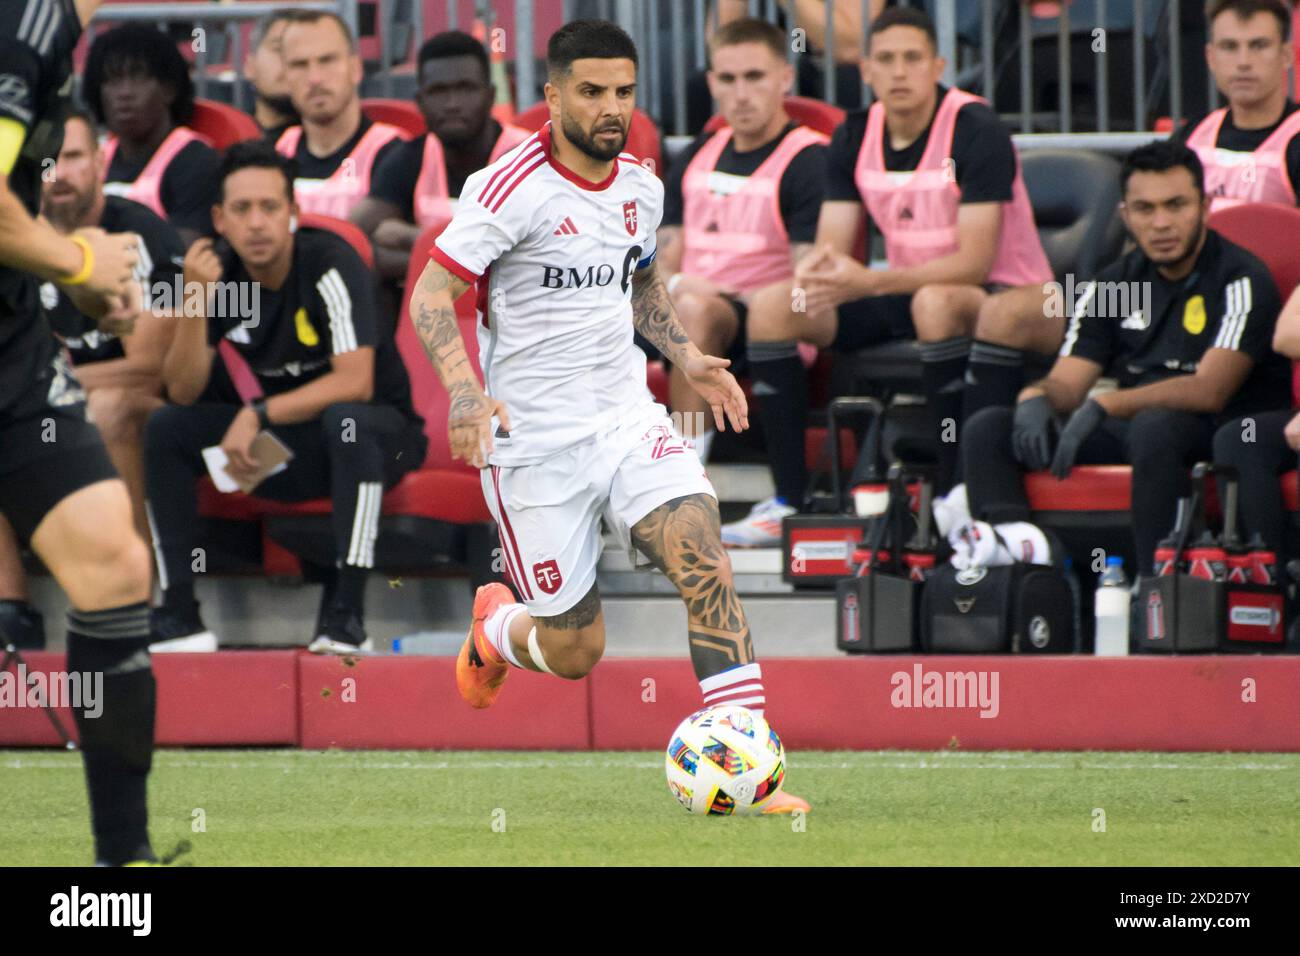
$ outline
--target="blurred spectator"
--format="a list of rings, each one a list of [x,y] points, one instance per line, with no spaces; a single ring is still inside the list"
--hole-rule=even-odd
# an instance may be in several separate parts
[[[119,196],[106,196],[100,182],[105,159],[95,140],[91,118],[79,113],[67,120],[53,179],[43,184],[42,213],[62,234],[84,227],[100,227],[111,233],[132,232],[143,238],[137,274],[143,289],[140,313],[125,321],[95,321],[82,314],[55,283],[44,283],[39,291],[51,326],[70,354],[77,378],[87,393],[87,415],[100,431],[113,464],[126,483],[132,502],[136,527],[145,542],[150,538],[144,504],[143,433],[148,414],[161,405],[161,365],[170,341],[173,319],[159,312],[170,310],[184,257],[184,247],[175,230],[146,207]],[[157,285],[161,298],[153,297]]]
[[[1296,184],[1300,182],[1300,110],[1288,95],[1288,75],[1294,61],[1290,35],[1290,14],[1282,0],[1217,0],[1208,7],[1209,41],[1206,45],[1206,59],[1219,91],[1228,99],[1229,106],[1215,110],[1198,122],[1188,123],[1174,135],[1196,151],[1205,169],[1206,190],[1214,209],[1246,201],[1298,204]]]
[[[202,450],[218,444],[228,458],[227,472],[238,481],[257,471],[253,442],[266,429],[294,454],[287,467],[256,484],[256,495],[286,502],[330,496],[337,562],[326,589],[310,649],[317,652],[354,651],[366,641],[362,618],[365,582],[374,561],[383,492],[424,460],[427,445],[421,420],[412,408],[408,378],[391,337],[376,333],[373,275],[347,241],[325,230],[296,230],[297,205],[293,202],[293,163],[260,141],[232,145],[219,172],[220,196],[213,213],[220,242],[202,239],[189,248],[185,262],[185,282],[217,283],[255,296],[251,316],[226,308],[200,318],[181,317],[164,363],[163,378],[172,405],[153,413],[146,432],[147,488],[163,597],[150,622],[154,641],[169,641],[174,649],[215,649],[216,639],[204,628],[193,590],[192,545],[197,516],[195,480],[206,471]],[[226,361],[251,373],[244,387],[252,404],[200,402],[219,347]],[[212,301],[232,302],[228,294]]]
[[[83,76],[83,96],[93,115],[111,133],[104,146],[105,192],[140,202],[168,221],[186,242],[210,233],[217,153],[200,135],[185,126],[193,112],[194,90],[188,67],[172,39],[151,25],[127,24],[101,33],[91,44]]]
[[[916,8],[890,8],[872,23],[867,66],[877,100],[868,110],[852,113],[833,135],[827,154],[826,196],[819,217],[815,248],[797,263],[794,280],[760,289],[750,301],[748,357],[777,494],[741,521],[723,527],[723,542],[755,546],[779,541],[780,519],[802,507],[808,486],[803,444],[808,412],[807,381],[797,342],[848,352],[915,336],[921,343],[922,383],[938,458],[937,489],[944,491],[954,483],[958,466],[957,435],[963,412],[991,404],[1010,404],[1023,382],[1024,351],[1052,352],[1059,343],[1064,321],[1045,314],[1044,299],[1052,273],[1039,241],[1011,136],[987,103],[967,93],[938,85],[945,63],[937,54],[933,23]],[[859,259],[865,214],[882,232],[889,268],[874,269]]]
[[[1156,544],[1173,528],[1178,498],[1190,493],[1189,466],[1210,457],[1215,427],[1228,418],[1278,408],[1286,403],[1290,380],[1286,363],[1270,347],[1280,304],[1276,286],[1263,262],[1207,227],[1209,204],[1199,158],[1183,144],[1157,140],[1127,156],[1121,173],[1124,220],[1137,246],[1080,290],[1059,356],[1048,376],[1022,390],[1015,408],[982,409],[969,420],[961,436],[970,517],[994,525],[1031,520],[1021,476],[1022,471],[1047,469],[1064,480],[1075,464],[1131,464],[1132,519],[1140,576],[1153,574]],[[1119,388],[1089,396],[1094,384],[1105,373],[1118,379]],[[991,547],[996,535],[965,536]]]
[[[253,87],[255,98],[253,116],[269,141],[275,142],[286,129],[301,121],[290,97],[283,57],[283,34],[291,15],[288,9],[267,14],[254,26],[250,38],[250,48],[244,63],[244,77]]]
[[[812,246],[822,197],[827,136],[793,122],[782,107],[793,81],[793,69],[785,60],[785,34],[773,24],[746,18],[730,21],[710,37],[709,86],[727,124],[715,133],[701,133],[676,161],[665,184],[664,212],[658,238],[660,268],[682,326],[704,353],[730,357],[732,374],[743,372],[749,294],[767,284],[792,277],[793,262]],[[706,460],[713,433],[707,404],[675,367],[670,378],[672,411],[680,413],[684,436],[694,440],[701,459]]]
[[[369,193],[353,210],[350,218],[372,237],[380,274],[387,278],[404,279],[414,243],[424,229],[448,223],[467,176],[492,163],[531,134],[522,128],[501,124],[490,115],[494,100],[487,53],[478,39],[459,31],[448,31],[429,38],[419,50],[417,62],[419,88],[415,99],[431,132],[395,147],[374,170]]]
[[[281,39],[290,97],[303,122],[290,127],[277,138],[274,148],[297,161],[296,195],[302,210],[346,219],[355,205],[369,193],[373,171],[381,160],[406,138],[403,132],[390,124],[373,122],[362,114],[359,89],[364,69],[354,39],[346,23],[335,14],[310,11],[290,11]]]
[[[1238,500],[1238,527],[1243,543],[1258,535],[1279,558],[1278,566],[1282,568],[1296,552],[1287,553],[1286,531],[1288,522],[1278,484],[1279,475],[1297,468],[1297,454],[1300,450],[1300,412],[1294,410],[1294,396],[1291,402],[1277,405],[1273,410],[1234,419],[1221,427],[1214,436],[1214,460],[1216,464],[1231,466],[1237,470],[1240,481]],[[1272,345],[1278,353],[1294,361],[1300,361],[1300,295],[1299,291],[1291,294],[1278,319]]]

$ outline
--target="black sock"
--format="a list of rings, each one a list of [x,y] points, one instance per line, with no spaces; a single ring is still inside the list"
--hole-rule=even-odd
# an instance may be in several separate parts
[[[100,684],[94,709],[87,713],[87,695],[74,710],[86,775],[97,862],[113,865],[151,857],[147,823],[147,782],[153,754],[156,688],[149,657],[148,604],[143,602],[122,607],[90,612],[69,611],[67,673],[93,676],[81,680]]]
[[[363,614],[365,586],[370,569],[356,566],[345,563],[337,569],[337,577],[329,603],[336,607],[344,607],[350,610],[354,610],[359,614]]]
[[[1023,385],[1025,353],[1019,349],[976,340],[971,346],[965,380],[965,392],[963,402],[963,413],[966,418],[985,407],[994,406],[1014,406],[1019,392]]]
[[[931,432],[936,445],[937,467],[935,491],[939,494],[946,493],[954,485],[959,463],[959,438],[965,385],[964,378],[970,347],[970,339],[964,335],[935,342],[921,342],[922,382],[930,414]]]
[[[751,342],[746,346],[754,384],[753,392],[758,401],[758,414],[762,425],[777,496],[795,508],[801,508],[808,481],[804,445],[808,411],[807,376],[795,342]]]

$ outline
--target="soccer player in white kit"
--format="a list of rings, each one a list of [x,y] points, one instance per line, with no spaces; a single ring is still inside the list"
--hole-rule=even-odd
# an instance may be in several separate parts
[[[707,707],[735,703],[762,714],[766,695],[721,535],[716,495],[693,448],[681,439],[646,387],[645,356],[633,342],[634,329],[658,347],[709,403],[718,428],[747,429],[747,401],[723,359],[702,354],[683,331],[655,268],[655,236],[662,214],[663,186],[656,176],[623,151],[635,102],[637,55],[632,39],[614,23],[592,20],[567,23],[549,39],[545,93],[552,120],[537,133],[466,181],[454,219],[435,242],[410,302],[411,318],[450,397],[449,436],[452,454],[480,469],[485,497],[498,525],[508,574],[521,601],[504,584],[487,584],[477,590],[470,633],[456,663],[459,692],[476,709],[492,705],[512,665],[577,680],[593,669],[605,649],[604,623],[596,581],[602,514],[675,584],[687,605],[690,654]],[[473,286],[479,295],[477,332],[484,387],[476,379],[458,330],[453,302]],[[763,813],[807,811],[808,802],[780,790],[764,804]]]

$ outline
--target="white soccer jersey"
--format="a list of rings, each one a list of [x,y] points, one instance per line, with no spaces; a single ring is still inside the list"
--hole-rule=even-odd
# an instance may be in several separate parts
[[[645,354],[633,343],[631,273],[652,263],[663,204],[663,184],[626,152],[619,156],[609,177],[599,185],[586,181],[553,160],[549,124],[494,163],[467,178],[454,218],[429,252],[434,259],[467,282],[477,283],[479,353],[487,392],[505,403],[513,427],[507,438],[494,425],[492,464],[513,466],[538,462],[630,416],[642,414],[654,402],[646,385]]]

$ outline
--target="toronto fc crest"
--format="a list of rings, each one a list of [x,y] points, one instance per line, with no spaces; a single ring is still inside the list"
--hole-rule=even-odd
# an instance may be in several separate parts
[[[623,206],[625,227],[630,235],[635,236],[637,228],[637,213],[636,200],[624,202]]]

